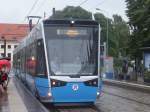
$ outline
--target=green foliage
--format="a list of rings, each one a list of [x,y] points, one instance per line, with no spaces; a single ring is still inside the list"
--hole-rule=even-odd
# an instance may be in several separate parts
[[[122,67],[123,61],[122,59],[114,58],[114,67]]]
[[[129,22],[132,32],[133,32],[131,36],[130,37],[128,50],[130,54],[132,54],[133,57],[141,57],[141,53],[142,54],[140,50],[138,50],[142,47],[150,47],[150,26],[149,28],[150,24],[150,0],[126,0],[128,10],[127,11],[127,15],[129,18]]]
[[[69,18],[78,19],[91,19],[91,15],[93,15],[91,13],[78,6],[79,7],[68,6],[61,11],[56,11],[55,15],[54,15],[49,18],[54,19],[71,19]]]
[[[113,23],[113,29],[114,37],[113,41],[117,42],[116,43],[115,46],[116,44],[115,49],[116,49],[118,54],[117,53],[118,57],[120,55],[124,57],[126,56],[126,49],[128,45],[129,37],[129,28],[126,22],[122,20],[124,19],[121,18],[121,16],[115,15],[113,15],[113,20],[114,18]]]
[[[150,71],[145,71],[144,75],[144,79],[149,79],[150,81]]]

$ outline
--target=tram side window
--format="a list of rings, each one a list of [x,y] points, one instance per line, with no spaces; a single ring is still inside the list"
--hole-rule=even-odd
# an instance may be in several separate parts
[[[25,73],[25,48],[23,48],[22,51],[22,72]]]
[[[40,40],[38,40],[36,44],[37,44],[37,55],[38,53],[37,58],[37,75],[40,77],[47,77],[46,63],[45,58],[44,46],[43,41],[41,38]]]
[[[13,68],[16,69],[16,60],[17,56],[18,55],[14,54],[13,59],[14,60],[13,63]]]
[[[35,41],[32,45],[31,50],[32,48],[31,52],[32,50],[31,55],[30,57],[32,61],[32,66],[31,69],[33,70],[30,71],[32,75],[34,75],[35,77],[36,73],[36,62],[37,64],[36,59],[37,61],[36,56],[36,46]]]
[[[26,71],[28,74],[29,76],[30,72],[29,67],[31,66],[29,65],[30,59],[30,55],[31,51],[30,50],[30,46],[27,46],[26,49],[26,55],[27,53],[26,58]]]
[[[35,58],[36,54],[36,48],[34,43],[30,44],[27,48],[26,52],[27,52],[26,62],[26,66],[27,72],[29,75],[33,75],[33,77],[36,73],[36,56]]]
[[[17,67],[19,73],[20,69],[20,50],[17,54],[17,64],[16,69]]]
[[[27,75],[28,73],[28,63],[29,51],[29,47],[27,45],[25,52],[26,52],[25,64],[25,68]]]
[[[23,54],[22,50],[18,51],[20,52],[20,71],[22,74],[22,62],[23,64],[22,60],[22,55],[23,57],[22,53]]]

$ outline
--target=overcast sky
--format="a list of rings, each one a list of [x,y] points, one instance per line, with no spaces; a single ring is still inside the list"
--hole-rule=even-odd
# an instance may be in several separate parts
[[[0,23],[26,23],[27,21],[28,20],[24,18],[27,16],[31,9],[33,5],[37,1],[37,2],[35,6],[31,12],[30,15],[39,16],[43,16],[45,11],[46,13],[46,17],[50,16],[52,13],[52,8],[55,7],[57,11],[58,10],[62,10],[65,7],[69,5],[72,6],[77,6],[83,2],[86,0],[84,0],[0,0],[1,1],[0,6]],[[83,7],[85,9],[94,13],[98,11],[95,10],[96,7],[101,9],[103,11],[100,11],[106,15],[104,16],[107,16],[111,18],[113,14],[117,14],[122,16],[125,21],[128,21],[126,14],[125,15],[126,5],[125,0],[88,0],[88,1],[82,4],[81,7]]]

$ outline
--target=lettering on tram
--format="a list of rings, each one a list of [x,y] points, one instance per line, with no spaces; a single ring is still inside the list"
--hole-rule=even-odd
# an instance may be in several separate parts
[[[101,88],[102,86],[100,74],[100,61],[99,57],[100,51],[100,25],[96,21],[88,20],[44,20],[34,27],[30,33],[13,52],[14,62],[13,64],[14,68],[15,74],[27,87],[34,96],[38,98],[42,102],[48,102],[56,104],[67,103],[85,103],[89,104],[94,103],[99,97],[101,93]]]
[[[87,35],[87,30],[71,29],[72,28],[68,29],[57,29],[57,35],[68,35],[68,37],[74,37],[80,35]]]

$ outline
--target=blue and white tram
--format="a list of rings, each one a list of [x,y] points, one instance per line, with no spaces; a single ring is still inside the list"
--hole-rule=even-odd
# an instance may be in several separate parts
[[[100,29],[99,25],[96,21],[84,20],[43,20],[40,24],[36,25],[30,33],[21,43],[14,51],[13,60],[14,69],[17,77],[22,80],[32,93],[34,95],[39,98],[43,102],[51,102],[56,104],[59,103],[94,103],[101,93],[101,84],[100,69],[99,71],[100,65],[100,61],[99,63],[100,57]]]

